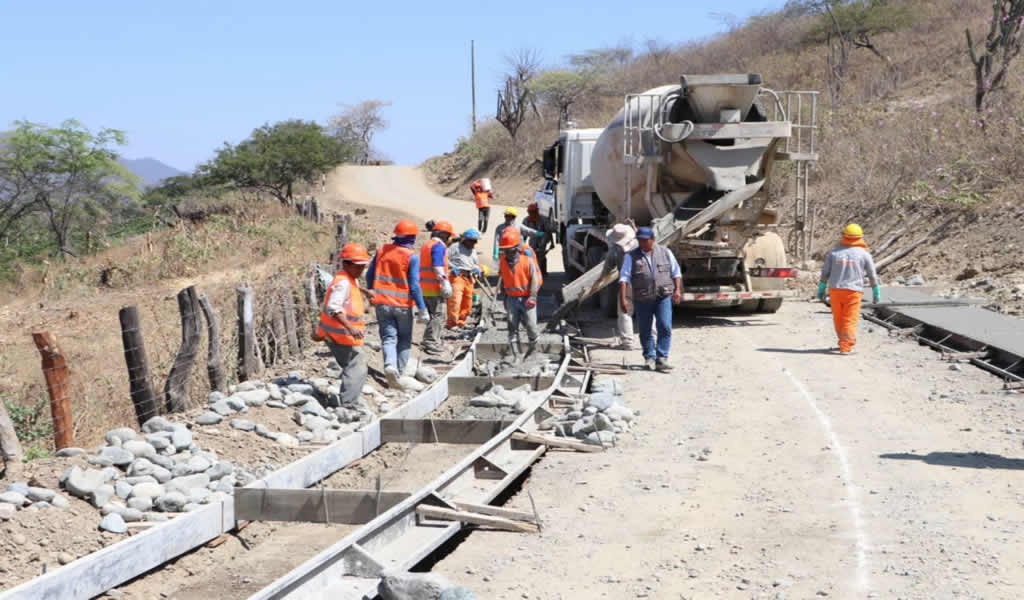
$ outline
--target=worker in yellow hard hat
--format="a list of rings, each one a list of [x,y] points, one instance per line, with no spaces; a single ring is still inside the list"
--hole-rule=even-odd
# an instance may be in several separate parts
[[[881,301],[881,290],[879,280],[872,257],[863,238],[863,231],[860,225],[851,222],[843,231],[840,244],[832,249],[825,257],[817,292],[817,298],[824,300],[827,289],[833,316],[834,325],[838,340],[840,355],[847,355],[852,352],[856,343],[856,336],[864,287],[863,282],[866,276],[872,284],[873,302],[877,304]]]
[[[507,207],[504,212],[505,221],[495,228],[494,245],[492,259],[497,263],[499,252],[500,241],[503,233],[508,227],[517,227],[522,238],[542,237],[546,234],[542,231],[534,228],[522,223],[516,226],[516,221],[518,214],[518,210],[514,207]],[[528,254],[536,260],[536,254],[531,248]]]

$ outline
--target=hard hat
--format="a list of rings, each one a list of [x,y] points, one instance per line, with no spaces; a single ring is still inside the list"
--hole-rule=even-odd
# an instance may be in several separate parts
[[[517,247],[521,244],[521,236],[517,227],[507,227],[501,234],[499,242],[499,249],[507,249]]]
[[[454,231],[453,227],[450,222],[444,221],[438,221],[433,225],[432,232],[444,232],[450,235],[454,235]]]
[[[504,214],[507,215],[517,216],[518,212],[516,208],[514,207],[509,207],[505,209]]]
[[[489,276],[490,273],[489,268],[487,265],[481,265],[481,270],[484,276]]]
[[[528,211],[532,212],[533,211],[538,211],[539,209],[538,204],[535,202],[528,204]]]
[[[463,233],[462,238],[468,240],[479,240],[481,237],[481,233],[475,228],[470,228]]]
[[[344,261],[356,264],[366,264],[370,261],[370,257],[366,249],[361,245],[357,243],[346,243],[340,251],[340,258]]]
[[[402,219],[395,225],[394,234],[398,236],[415,235],[419,232],[415,222],[409,219]]]
[[[844,235],[852,237],[863,237],[863,231],[861,226],[855,223],[852,223],[847,225],[843,231]]]

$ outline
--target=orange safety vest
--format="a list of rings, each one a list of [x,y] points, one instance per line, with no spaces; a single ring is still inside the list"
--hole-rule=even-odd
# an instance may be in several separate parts
[[[474,198],[475,204],[477,209],[489,207],[489,200],[491,196],[490,192],[483,190],[474,191]]]
[[[530,295],[530,284],[532,278],[536,278],[538,287],[544,283],[535,262],[535,259],[520,252],[514,269],[509,267],[506,256],[501,256],[500,267],[500,273],[505,294],[511,297],[525,297]]]
[[[445,245],[443,241],[437,238],[431,238],[422,247],[420,253],[420,281],[421,291],[424,296],[440,296],[442,284],[435,273],[431,254],[433,247],[439,244]],[[444,264],[444,271],[447,277],[449,270],[449,265],[447,253],[445,251]]]
[[[410,261],[414,250],[393,244],[386,244],[378,250],[375,259],[375,274],[372,288],[376,292],[372,301],[374,305],[388,305],[411,309],[414,305],[408,274]]]
[[[342,279],[348,279],[350,286],[349,298],[343,305],[345,317],[354,328],[353,330],[346,328],[341,321],[330,315],[325,310],[321,310],[317,331],[317,335],[322,338],[326,338],[340,345],[349,346],[363,346],[363,336],[356,337],[352,334],[359,333],[365,334],[366,329],[364,317],[364,303],[356,280],[344,271],[340,271],[336,275],[325,296],[323,308],[327,306],[335,283]]]

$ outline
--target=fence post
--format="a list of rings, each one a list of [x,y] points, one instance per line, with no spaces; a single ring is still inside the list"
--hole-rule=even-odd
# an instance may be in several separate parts
[[[8,414],[4,403],[0,400],[0,459],[3,459],[4,467],[3,471],[6,475],[8,470],[7,463],[12,462],[16,464],[20,462],[23,456],[23,452],[16,433],[13,423]]]
[[[255,353],[255,345],[253,323],[253,293],[250,287],[240,287],[236,289],[237,301],[239,350],[238,371],[238,381],[246,381],[255,375],[257,371]]]
[[[285,330],[289,347],[292,354],[298,354],[301,350],[299,343],[299,337],[297,334],[297,328],[294,303],[291,290],[287,289],[282,292],[285,326]]]
[[[182,412],[187,408],[189,381],[189,376],[198,350],[200,335],[198,319],[198,301],[195,286],[189,286],[178,293],[177,298],[182,327],[182,341],[165,385],[165,401],[168,412]]]
[[[227,392],[227,385],[222,362],[220,334],[218,321],[208,297],[203,293],[198,300],[207,323],[208,343],[207,371],[212,391]]]
[[[49,331],[33,332],[33,340],[42,358],[42,366],[51,402],[51,409],[54,431],[55,446],[58,450],[72,446],[73,431],[72,427],[68,368],[65,357],[58,345],[55,336]]]
[[[289,354],[289,349],[286,343],[286,327],[283,307],[276,306],[270,309],[271,321],[271,329],[274,345],[274,351],[273,362],[277,363],[279,358],[287,358]]]
[[[157,413],[155,396],[150,383],[147,357],[137,309],[134,305],[121,308],[119,314],[125,358],[129,379],[131,399],[133,403],[137,420],[140,426]]]

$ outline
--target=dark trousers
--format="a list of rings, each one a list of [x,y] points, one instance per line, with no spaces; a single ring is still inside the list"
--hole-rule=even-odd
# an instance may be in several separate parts
[[[672,304],[670,295],[657,300],[646,302],[634,302],[634,309],[644,358],[667,358],[670,350],[672,327]],[[656,344],[652,332],[652,324],[656,326],[657,334],[657,340]]]
[[[485,233],[487,229],[489,218],[490,207],[483,207],[478,209],[478,228],[481,233]]]

